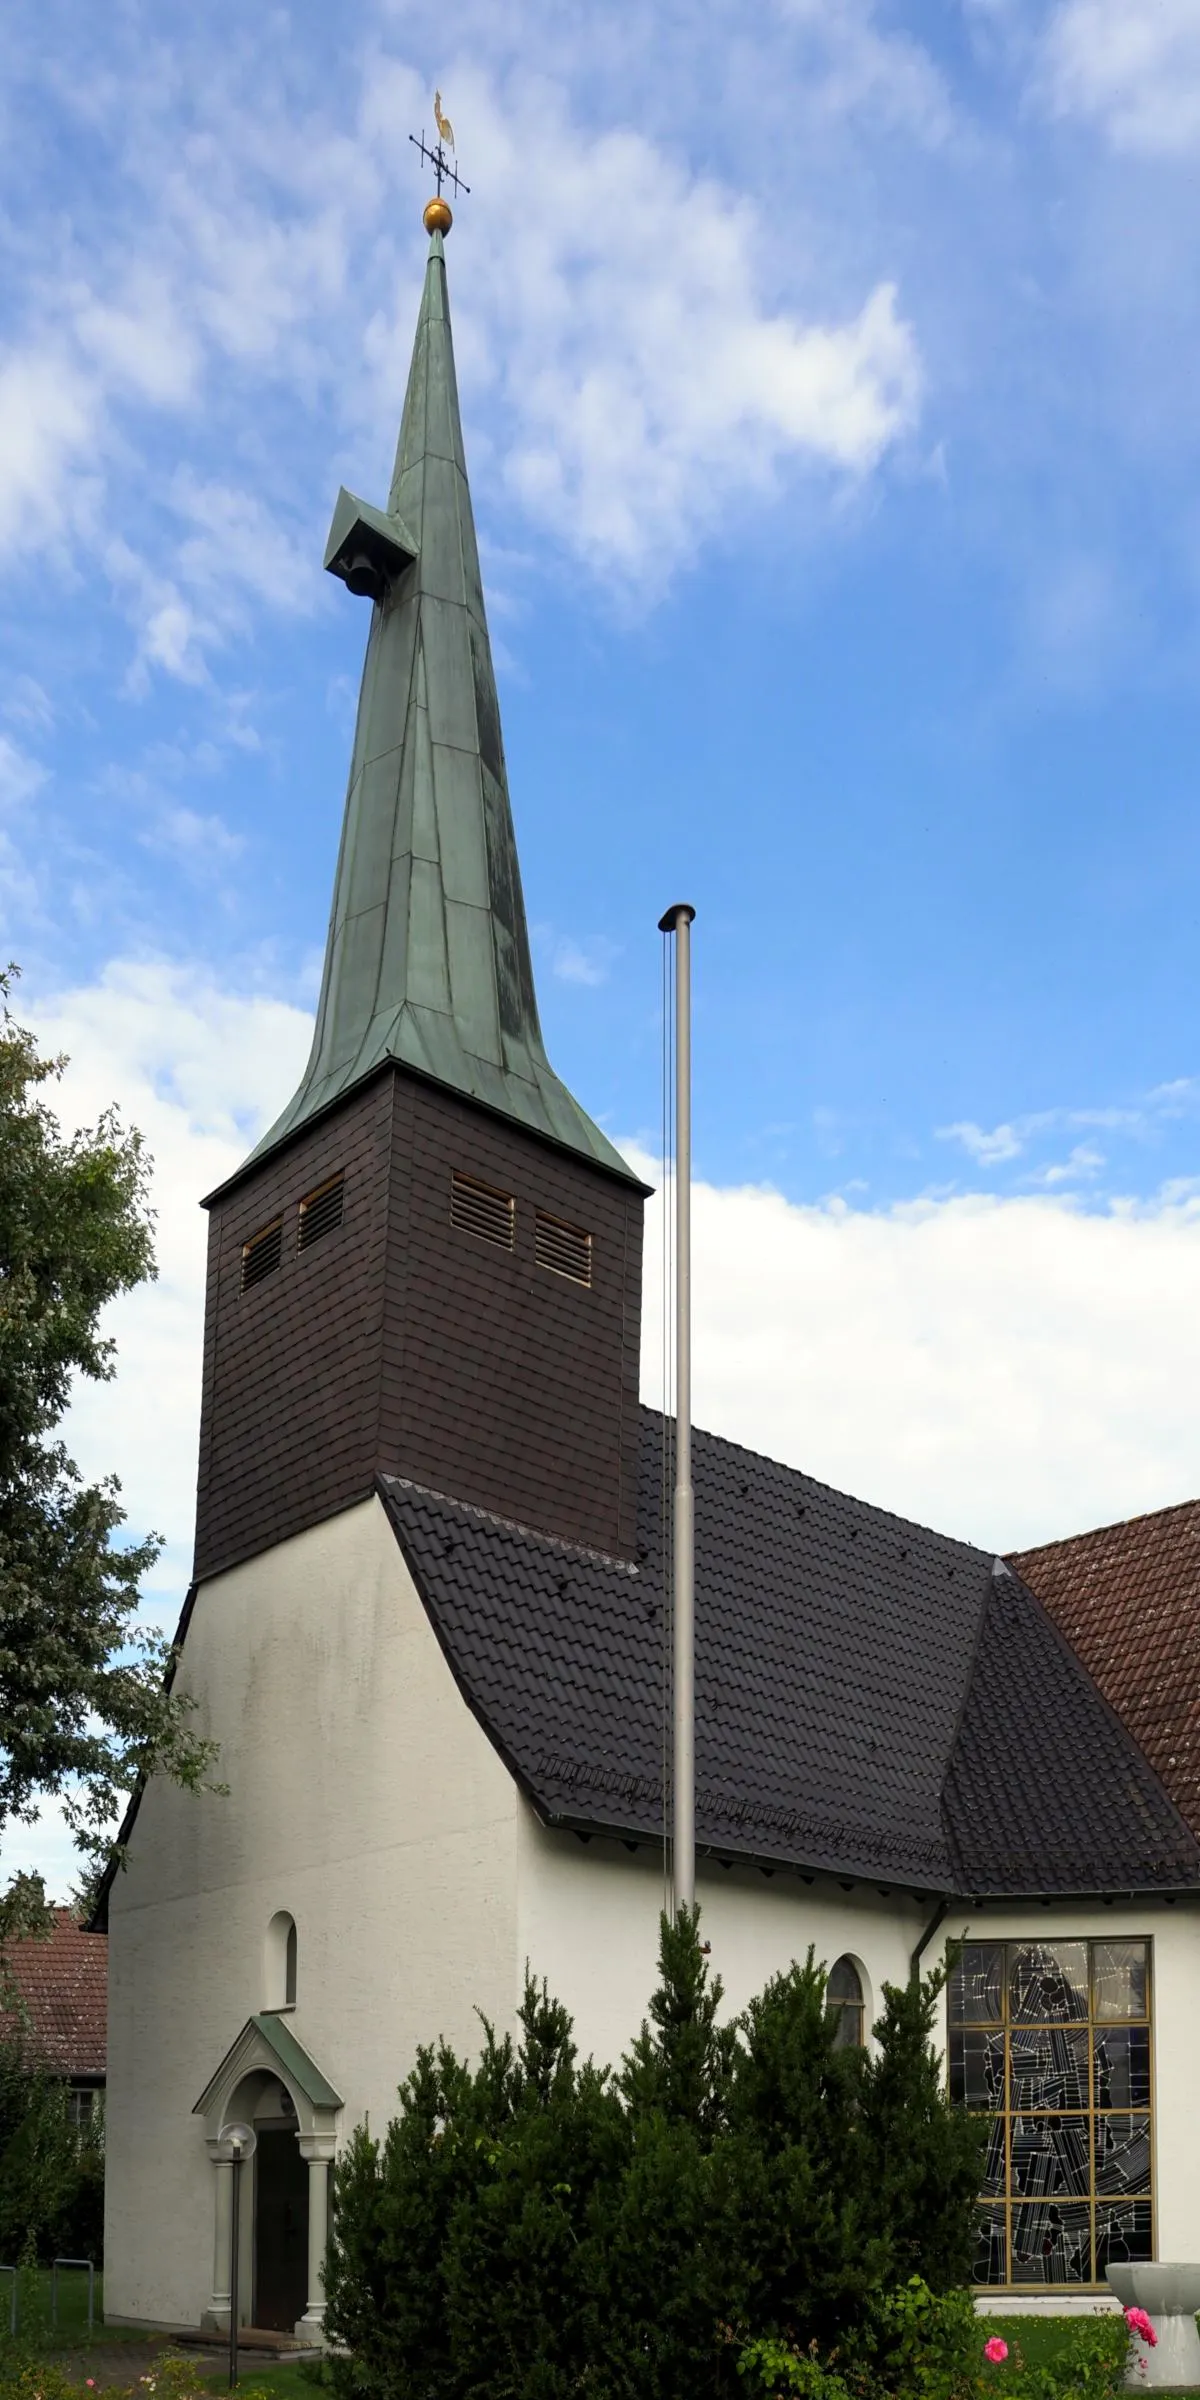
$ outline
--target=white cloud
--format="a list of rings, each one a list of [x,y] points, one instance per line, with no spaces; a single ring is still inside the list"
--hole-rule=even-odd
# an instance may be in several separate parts
[[[798,465],[853,479],[868,475],[917,421],[923,381],[918,345],[890,283],[881,283],[838,318],[807,315],[799,296],[787,305],[770,297],[762,213],[716,182],[690,175],[644,135],[626,130],[595,135],[573,122],[563,92],[528,81],[510,102],[468,76],[462,82],[490,208],[462,265],[474,338],[464,360],[468,387],[495,393],[501,409],[501,454],[509,489],[555,539],[576,548],[596,571],[654,589],[744,497],[768,494]],[[529,211],[528,157],[535,142],[554,206]]]
[[[1145,154],[1181,155],[1200,144],[1200,14],[1193,0],[1062,0],[1047,28],[1042,59],[1042,90],[1052,108],[1063,116],[1077,116],[1100,124],[1118,149]]]
[[[1025,1156],[1037,1144],[1066,1133],[1103,1133],[1135,1143],[1143,1150],[1160,1139],[1164,1127],[1196,1114],[1200,1091],[1194,1078],[1181,1077],[1151,1090],[1131,1104],[1083,1107],[1059,1106],[1026,1113],[988,1129],[966,1119],[936,1128],[938,1140],[958,1143],[978,1167],[995,1168]],[[1055,1186],[1096,1177],[1108,1159],[1093,1139],[1075,1143],[1066,1158],[1049,1160],[1024,1177],[1027,1183]]]
[[[1092,1180],[1102,1171],[1107,1162],[1105,1154],[1095,1144],[1076,1144],[1066,1159],[1048,1164],[1032,1180],[1050,1189]]]
[[[8,736],[0,732],[0,890],[9,909],[21,908],[36,921],[40,913],[39,878],[33,861],[36,847],[26,838],[18,841],[14,833],[32,801],[48,781],[48,771]]]
[[[927,1199],[872,1212],[837,1202],[802,1208],[763,1188],[717,1189],[701,1182],[694,1190],[695,1408],[697,1421],[876,1503],[999,1551],[1061,1535],[1200,1494],[1200,1441],[1190,1397],[1200,1318],[1200,1204],[1193,1198],[1087,1214],[1054,1197]],[[642,1382],[648,1399],[662,1389],[658,1352],[660,1240],[649,1226]]]
[[[565,936],[558,940],[552,955],[552,971],[559,980],[591,988],[600,987],[607,979],[616,946],[601,936],[584,941]]]
[[[783,14],[797,27],[811,34],[818,56],[813,81],[814,95],[822,111],[832,116],[861,118],[878,128],[902,130],[932,147],[951,139],[956,129],[955,111],[947,85],[929,52],[907,33],[882,29],[870,0],[842,0],[832,9],[825,0],[783,0]]]
[[[198,1202],[234,1169],[298,1080],[312,1032],[308,1013],[266,995],[222,992],[201,973],[158,963],[115,962],[99,984],[34,1003],[22,991],[17,1012],[35,1028],[44,1051],[67,1053],[71,1061],[55,1104],[66,1124],[91,1123],[113,1100],[143,1132],[154,1163],[153,1204],[157,1213],[158,1280],[114,1304],[109,1325],[118,1340],[120,1370],[116,1384],[81,1387],[72,1410],[67,1437],[86,1473],[118,1472],[130,1521],[137,1531],[153,1526],[166,1537],[170,1551],[155,1577],[172,1624],[187,1579],[193,1515],[207,1221]]]
[[[1186,1498],[1200,1490],[1200,1444],[1191,1397],[1200,1314],[1200,1197],[1182,1188],[1155,1205],[1085,1213],[1056,1197],[927,1199],[875,1212],[837,1201],[801,1207],[762,1187],[719,1188],[700,1180],[694,1191],[696,1421],[884,1506],[1000,1550]],[[147,1614],[171,1625],[187,1578],[193,1515],[205,1250],[201,1196],[231,1172],[297,1083],[311,1033],[308,1013],[262,993],[222,991],[200,969],[118,961],[97,984],[21,1006],[46,1048],[72,1054],[61,1102],[65,1122],[90,1122],[112,1098],[143,1128],[154,1159],[160,1279],[112,1308],[120,1362],[116,1383],[83,1391],[72,1412],[68,1436],[87,1473],[119,1472],[133,1526],[160,1528],[170,1544]],[[658,1199],[647,1222],[643,1389],[649,1402],[660,1398]],[[654,1161],[625,1148],[650,1183],[658,1179]],[[47,1857],[55,1875],[62,1844],[54,1830]],[[22,1857],[35,1857],[36,1839],[22,1837]]]
[[[925,1199],[874,1212],[837,1201],[804,1208],[760,1187],[721,1189],[700,1181],[695,1192],[697,1416],[705,1423],[865,1496],[994,1546],[1013,1546],[1200,1491],[1200,1444],[1188,1395],[1200,1310],[1200,1203],[1185,1191],[1154,1205],[1085,1213],[1056,1196]],[[181,1558],[190,1544],[205,1238],[199,1198],[233,1169],[299,1080],[312,1023],[306,1011],[262,994],[223,992],[196,969],[117,962],[98,984],[25,1009],[46,1047],[72,1053],[62,1105],[73,1120],[88,1121],[113,1096],[144,1130],[155,1160],[161,1280],[113,1310],[122,1363],[118,1384],[83,1395],[72,1430],[92,1471],[117,1463],[137,1523],[157,1522]],[[645,1393],[655,1398],[658,1235],[652,1221],[647,1236]]]
[[[183,805],[163,807],[142,838],[146,848],[174,858],[193,871],[211,874],[241,855],[245,846],[244,837],[234,833],[217,814],[203,815]]]
[[[59,538],[66,526],[78,523],[89,486],[79,473],[96,432],[94,384],[68,352],[55,352],[36,340],[24,349],[14,345],[0,361],[0,545],[14,572],[28,572],[28,558]]]
[[[48,1896],[52,1901],[65,1902],[81,1881],[81,1860],[66,1821],[62,1800],[51,1798],[39,1805],[33,1822],[10,1823],[0,1844],[0,1888],[20,1872],[39,1873],[44,1877]]]
[[[315,550],[301,557],[278,508],[290,485],[281,450],[307,438],[363,440],[366,410],[392,433],[412,334],[421,240],[414,213],[395,234],[395,128],[419,117],[423,87],[407,60],[367,52],[356,96],[339,87],[299,125],[238,97],[211,58],[196,63],[185,136],[171,116],[155,58],[124,89],[76,96],[112,171],[104,210],[83,216],[66,257],[56,217],[26,240],[26,328],[0,363],[0,533],[9,556],[56,543],[69,572],[97,545],[128,590],[139,635],[139,667],[197,684],[208,653],[241,627],[247,602],[281,611],[313,604]],[[464,376],[495,472],[535,525],[606,578],[657,589],[744,497],[773,494],[796,465],[859,482],[917,422],[923,378],[917,342],[890,281],[859,276],[830,302],[828,281],[818,294],[783,232],[765,240],[763,215],[729,186],[691,172],[641,130],[594,131],[580,120],[567,87],[521,71],[508,83],[465,69],[455,85],[488,199],[454,265]],[[887,51],[862,12],[852,46],[840,45],[841,73],[881,97]],[[157,456],[156,417],[191,461],[171,477]],[[535,148],[552,206],[530,208],[529,159]],[[362,292],[384,298],[392,286],[395,312],[363,321]],[[287,412],[292,428],[278,446],[263,420],[265,409]],[[239,451],[253,463],[243,489],[225,481]],[[900,45],[912,81],[921,54]]]
[[[8,736],[0,734],[0,808],[6,809],[21,806],[39,790],[47,779],[47,770],[18,747]]]
[[[1025,1145],[1025,1135],[1010,1124],[1000,1124],[989,1131],[970,1121],[959,1121],[937,1129],[938,1139],[958,1141],[977,1163],[987,1165],[1004,1163],[1020,1155]]]

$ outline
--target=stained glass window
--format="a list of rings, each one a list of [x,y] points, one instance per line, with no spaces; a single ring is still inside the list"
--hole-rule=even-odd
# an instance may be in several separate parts
[[[948,1988],[950,2090],[955,2101],[988,2119],[975,2270],[978,2283],[1036,2286],[1102,2284],[1109,2263],[1153,2257],[1150,2085],[1150,1982],[1148,1941],[964,1943],[953,1956]]]

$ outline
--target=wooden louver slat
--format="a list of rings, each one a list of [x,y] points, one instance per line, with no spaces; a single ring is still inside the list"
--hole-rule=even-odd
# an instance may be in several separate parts
[[[592,1281],[592,1236],[590,1232],[538,1211],[535,1222],[535,1255],[537,1263],[548,1270],[588,1287]]]
[[[300,1202],[297,1244],[299,1250],[304,1251],[322,1236],[342,1223],[344,1214],[345,1179],[344,1172],[339,1172]]]
[[[243,1244],[241,1256],[241,1289],[243,1294],[279,1268],[282,1252],[283,1220],[279,1218],[256,1234]]]
[[[451,1205],[451,1222],[456,1227],[500,1247],[512,1250],[515,1239],[515,1202],[513,1197],[455,1170],[452,1174]]]

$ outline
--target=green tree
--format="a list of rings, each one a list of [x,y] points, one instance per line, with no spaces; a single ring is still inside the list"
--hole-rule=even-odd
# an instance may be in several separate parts
[[[892,2246],[890,2281],[899,2287],[918,2274],[936,2295],[971,2282],[977,2197],[981,2181],[986,2124],[951,2103],[942,2079],[942,2061],[932,2042],[937,2003],[945,1979],[944,1970],[899,1987],[884,1984],[884,2009],[874,2028],[878,2050],[865,2064],[861,2131],[866,2151],[866,2183],[873,2231]]]
[[[0,2038],[0,2255],[9,2262],[62,2255],[101,2257],[103,2228],[103,2113],[81,2127],[72,2122],[67,2088],[30,2055],[23,2033],[16,2028]]]
[[[545,1989],[527,1978],[501,2124],[478,2136],[485,2166],[468,2205],[456,2209],[443,2268],[460,2391],[499,2400],[566,2400],[584,2384],[595,2357],[595,2334],[589,2261],[626,2154],[626,2130],[618,2097],[606,2072],[578,2061],[568,2013]]]
[[[871,2294],[889,2277],[891,2246],[874,2221],[867,2199],[872,2163],[860,2124],[867,2061],[862,2050],[837,2047],[837,2022],[826,2004],[826,1973],[810,1947],[806,1960],[774,1976],[750,2004],[743,2019],[729,2113],[735,2149],[740,2231],[746,2262],[746,2316],[756,2330],[785,2335],[805,2348],[812,2340],[829,2349],[867,2306]]]
[[[902,2389],[887,2373],[915,2348],[940,2355],[963,2314],[940,2295],[968,2275],[978,2136],[947,2103],[930,2039],[938,1982],[886,1994],[876,2056],[838,2048],[823,1969],[812,1956],[773,1978],[738,2021],[721,2023],[721,1980],[712,1973],[694,1909],[661,1920],[659,1980],[641,2030],[615,2078],[577,2060],[567,2011],[528,1979],[516,2043],[487,2027],[479,2065],[471,2072],[446,2049],[422,2051],[381,2149],[361,2131],[335,2171],[333,2247],[327,2281],[329,2329],[344,2351],[331,2370],[341,2400],[649,2400],[728,2400],[790,2360],[794,2389],[816,2390],[831,2360],[858,2391]]]
[[[188,1724],[192,1703],[169,1689],[170,1646],[134,1622],[142,1580],[159,1552],[158,1538],[125,1543],[117,1479],[87,1483],[56,1433],[77,1377],[106,1381],[115,1371],[115,1343],[101,1329],[106,1304],[154,1274],[148,1162],[140,1135],[107,1110],[93,1128],[65,1136],[46,1096],[67,1062],[40,1056],[34,1036],[15,1022],[8,1005],[14,969],[0,980],[0,1824],[31,1819],[45,1795],[59,1795],[85,1860],[94,1869],[110,1851],[120,1799],[143,1775],[163,1771],[194,1788],[204,1784],[215,1752]],[[41,1912],[40,1889],[24,1877],[0,1899],[0,1936],[31,1928]]]
[[[738,2193],[728,2132],[728,2109],[738,2043],[737,2025],[720,2023],[723,1986],[700,1939],[698,1908],[682,1908],[660,1919],[659,1982],[649,2002],[648,2016],[623,2063],[618,2082],[629,2122],[629,2159],[590,2262],[595,2295],[596,2350],[602,2387],[629,2400],[659,2400],[662,2394],[709,2394],[736,2385],[736,2359],[726,2330],[745,2310],[744,2246],[737,2231]]]

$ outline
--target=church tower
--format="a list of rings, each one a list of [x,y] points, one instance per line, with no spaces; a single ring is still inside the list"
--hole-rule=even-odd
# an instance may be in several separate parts
[[[460,423],[439,202],[431,204],[429,259],[387,509],[339,494],[325,565],[372,609],[313,1049],[297,1092],[241,1169],[211,1197],[195,1579],[210,1578],[364,1499],[380,1473],[397,1476],[609,1555],[633,1552],[643,1187],[550,1068],[541,1035]]]

